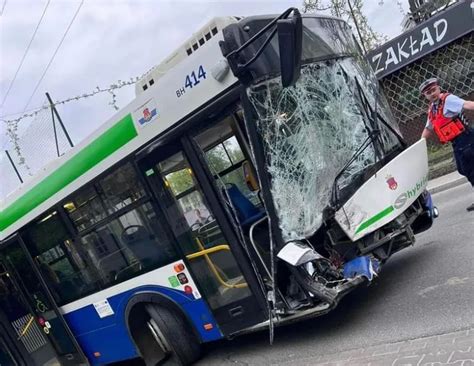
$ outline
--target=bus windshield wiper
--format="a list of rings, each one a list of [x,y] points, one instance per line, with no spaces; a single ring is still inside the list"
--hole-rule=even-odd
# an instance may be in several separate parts
[[[373,110],[367,98],[357,77],[354,78],[359,101],[362,110],[365,116],[370,122],[372,126],[372,130],[366,124],[366,126],[370,131],[368,136],[351,157],[335,178],[332,189],[332,207],[339,207],[339,192],[338,181],[347,169],[365,150],[370,144],[374,145],[376,156],[384,152],[378,150],[377,143],[376,144],[378,138],[381,133],[380,129],[376,128],[378,124],[377,121],[379,121],[392,133],[393,133],[402,145],[406,147],[406,143],[393,127],[384,119],[377,109],[377,103],[378,97],[376,93],[375,98],[375,106]]]
[[[339,189],[338,182],[339,180],[350,165],[365,151],[367,147],[371,145],[376,138],[380,135],[380,130],[375,129],[370,131],[367,137],[357,149],[348,161],[335,177],[333,184],[331,193],[332,201],[332,206],[336,209],[339,205]]]
[[[369,119],[372,124],[376,125],[378,120],[398,139],[402,146],[406,147],[406,143],[400,135],[382,116],[377,109],[378,101],[378,89],[375,93],[375,105],[373,110],[360,84],[359,80],[355,77],[356,88],[362,105],[366,114],[367,118]]]

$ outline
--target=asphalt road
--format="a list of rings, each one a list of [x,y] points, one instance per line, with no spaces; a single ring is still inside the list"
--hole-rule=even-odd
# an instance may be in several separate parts
[[[440,211],[440,216],[430,230],[418,235],[415,245],[396,254],[386,263],[380,276],[371,286],[358,289],[346,297],[334,311],[324,316],[276,329],[274,345],[270,347],[268,331],[242,336],[231,341],[223,341],[209,345],[199,365],[262,365],[288,363],[320,354],[335,353],[346,350],[446,333],[474,327],[474,212],[467,212],[464,208],[474,201],[474,192],[468,183],[434,195],[434,200]]]

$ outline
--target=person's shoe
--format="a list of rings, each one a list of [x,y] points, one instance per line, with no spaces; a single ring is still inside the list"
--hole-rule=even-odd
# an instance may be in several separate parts
[[[474,211],[474,203],[472,204],[465,209],[468,211]]]

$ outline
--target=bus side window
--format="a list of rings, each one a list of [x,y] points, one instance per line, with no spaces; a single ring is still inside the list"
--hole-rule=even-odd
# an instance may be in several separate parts
[[[55,211],[45,216],[27,228],[25,238],[28,247],[46,280],[57,302],[62,305],[114,284],[170,263],[177,260],[178,256],[174,248],[174,239],[170,238],[163,226],[163,219],[159,217],[149,201],[133,167],[130,163],[126,163],[68,198],[62,206],[79,233],[71,233],[67,228],[59,212]]]
[[[226,199],[235,200],[243,204],[240,207],[245,211],[240,213],[238,205],[233,205],[239,216],[247,217],[249,212],[257,212],[263,210],[262,203],[258,194],[259,187],[254,174],[254,170],[249,159],[249,155],[244,144],[240,143],[238,138],[239,130],[236,118],[231,114],[215,124],[211,125],[194,137],[204,154],[210,170],[214,176],[217,185],[226,197]],[[241,142],[244,136],[240,136]]]
[[[126,163],[92,184],[82,189],[71,197],[63,206],[76,227],[78,231],[82,231],[96,224],[110,215],[124,208],[145,196],[144,188],[139,180],[136,172],[130,163]]]
[[[100,289],[100,285],[94,272],[94,269],[89,266],[87,261],[82,253],[77,248],[67,230],[65,225],[57,211],[53,211],[28,227],[24,235],[26,245],[43,275],[55,299],[58,303],[63,304]]]
[[[130,278],[175,261],[178,257],[171,240],[166,233],[157,217],[155,211],[149,202],[139,206],[95,229],[81,238],[82,243],[98,272],[104,286],[106,287],[110,285]]]

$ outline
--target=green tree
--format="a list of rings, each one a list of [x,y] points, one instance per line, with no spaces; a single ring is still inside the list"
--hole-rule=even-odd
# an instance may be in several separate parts
[[[178,195],[183,192],[193,187],[194,185],[192,174],[191,170],[189,168],[185,168],[168,174],[166,175],[166,179],[172,190],[174,195]]]
[[[226,152],[221,144],[220,144],[206,152],[206,157],[208,161],[211,171],[215,174],[219,173],[227,168],[231,167],[231,162],[230,162]]]
[[[363,0],[303,0],[303,13],[314,12],[327,12],[336,17],[343,19],[355,28],[355,32],[358,40],[365,52],[375,48],[386,42],[388,39],[385,35],[375,32],[368,23],[368,20],[362,9],[364,2]],[[383,5],[383,2],[378,3]]]

